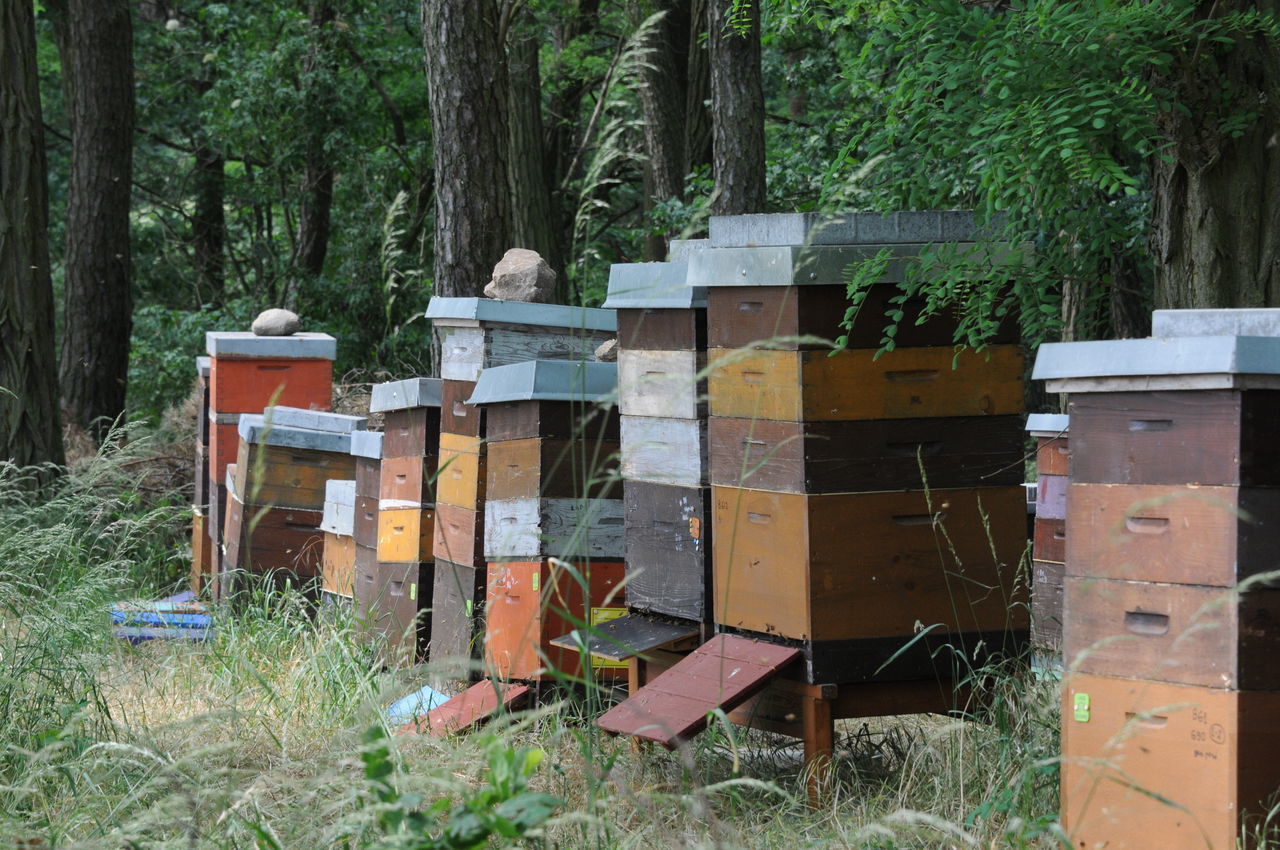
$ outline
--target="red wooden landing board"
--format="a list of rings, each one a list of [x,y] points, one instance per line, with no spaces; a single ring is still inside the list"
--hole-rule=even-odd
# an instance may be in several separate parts
[[[703,730],[707,724],[707,713],[713,709],[731,710],[762,689],[773,676],[800,656],[799,650],[731,635],[717,635],[667,671],[663,672],[629,698],[606,713],[597,722],[598,727],[612,734],[624,734],[659,743],[669,748]]]
[[[529,687],[522,685],[499,683],[495,690],[495,683],[490,680],[484,680],[474,685],[464,692],[429,712],[426,721],[414,721],[401,728],[400,732],[425,732],[437,737],[460,731],[478,723],[503,707],[511,707],[528,693]]]

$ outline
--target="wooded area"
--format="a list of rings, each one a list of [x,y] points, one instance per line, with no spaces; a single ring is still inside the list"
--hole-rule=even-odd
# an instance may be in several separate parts
[[[155,418],[185,393],[201,330],[242,326],[263,306],[285,306],[342,340],[337,368],[424,375],[432,368],[423,309],[429,295],[478,294],[503,251],[516,245],[538,249],[559,272],[564,303],[598,305],[610,263],[662,258],[667,237],[700,235],[709,214],[788,210],[974,208],[999,240],[1034,244],[1036,261],[998,285],[974,285],[957,258],[925,258],[936,269],[902,285],[934,309],[962,313],[958,342],[980,346],[1016,315],[1026,342],[1145,334],[1150,308],[1280,305],[1274,270],[1280,243],[1280,169],[1273,139],[1280,94],[1275,1],[1101,3],[848,0],[426,0],[209,3],[202,0],[47,0],[7,4],[0,33],[0,185],[0,330],[1,443],[16,462],[60,461],[60,418],[95,435],[120,416]],[[889,304],[886,325],[902,318]]]

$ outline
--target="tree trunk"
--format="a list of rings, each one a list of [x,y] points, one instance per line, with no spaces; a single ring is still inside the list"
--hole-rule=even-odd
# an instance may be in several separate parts
[[[710,69],[709,48],[703,36],[708,32],[708,0],[690,0],[689,39],[687,62],[685,110],[685,144],[689,171],[712,163],[712,122],[708,103],[710,99]]]
[[[195,153],[194,180],[194,208],[191,221],[191,234],[200,303],[220,306],[223,302],[225,286],[225,240],[226,232],[224,202],[225,186],[224,158],[205,144],[199,143]]]
[[[555,227],[562,244],[566,243],[573,226],[574,211],[561,188],[568,185],[574,176],[566,173],[575,159],[580,131],[579,114],[582,99],[592,81],[576,78],[559,81],[553,88],[545,118],[544,170],[552,187],[552,205],[556,216]],[[599,23],[600,0],[570,0],[565,4],[569,7],[561,16],[563,23],[553,34],[553,50],[558,54],[568,49],[574,40],[596,29]]]
[[[684,121],[686,99],[683,58],[689,37],[688,0],[661,0],[657,6],[664,16],[649,32],[644,42],[646,53],[640,73],[639,95],[643,113],[643,126],[646,157],[644,165],[645,211],[649,212],[659,203],[683,197],[684,179],[688,169]],[[665,260],[667,240],[661,233],[651,233],[646,237],[645,260]]]
[[[333,107],[335,100],[332,79],[332,52],[325,43],[336,12],[328,2],[315,2],[308,5],[311,46],[304,64],[304,79],[308,80],[306,93],[307,133],[304,173],[298,222],[296,265],[309,275],[318,276],[323,272],[331,231],[331,212],[333,200],[334,172],[331,159],[325,149],[325,140],[335,117]]]
[[[434,293],[443,296],[479,296],[490,279],[493,267],[511,245],[507,168],[507,81],[505,57],[500,38],[498,9],[494,0],[422,0],[423,32],[433,138],[436,202],[435,267]]]
[[[63,406],[70,420],[99,437],[125,411],[132,308],[129,218],[134,118],[134,89],[130,11],[128,0],[77,0],[68,5],[68,59],[63,72],[70,78],[72,143],[71,170],[68,198],[64,334],[60,365]]]
[[[765,208],[765,170],[764,107],[762,86],[759,0],[740,0],[734,15],[735,0],[709,0],[710,71],[713,133],[713,174],[715,187],[712,208],[714,215],[731,215],[763,212]]]
[[[28,2],[10,2],[0,8],[0,150],[0,456],[20,466],[64,462],[54,350],[54,306],[48,247],[47,169],[37,67],[33,6]]]
[[[538,41],[533,32],[518,28],[511,34],[508,55],[510,90],[510,171],[509,175],[514,247],[523,247],[538,252],[557,273],[561,284],[566,280],[559,233],[553,211],[550,186],[544,169],[543,133]]]
[[[1280,153],[1275,132],[1280,122],[1280,55],[1265,37],[1240,38],[1235,46],[1204,44],[1171,79],[1187,112],[1172,111],[1163,116],[1163,130],[1172,144],[1168,152],[1171,161],[1153,157],[1153,220],[1151,244],[1155,267],[1155,307],[1160,308],[1222,308],[1280,306]],[[1280,3],[1229,0],[1201,6],[1220,15],[1254,9],[1274,15]],[[1219,130],[1223,121],[1252,113],[1254,117],[1235,139]]]

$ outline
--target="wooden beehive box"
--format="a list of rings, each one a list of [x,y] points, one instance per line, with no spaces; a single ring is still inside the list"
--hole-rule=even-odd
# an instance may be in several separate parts
[[[1280,693],[1238,691],[1072,673],[1063,691],[1062,823],[1074,847],[1100,847],[1118,850],[1144,850],[1148,848],[1235,847],[1246,835],[1245,823],[1259,824],[1270,807],[1277,783],[1275,766],[1280,757],[1280,727],[1273,721],[1280,709]],[[1262,845],[1246,842],[1245,847],[1271,846],[1270,842]]]
[[[330,479],[326,485],[326,495],[320,528],[324,535],[322,566],[323,590],[329,594],[349,598],[354,596],[356,549],[356,542],[354,536],[355,514],[355,480]]]
[[[425,378],[413,378],[375,385],[372,390],[370,412],[384,414],[384,432],[383,455],[384,459],[422,457],[429,468],[434,472],[441,428],[441,411],[443,388],[441,379]]]
[[[715,620],[721,626],[809,644],[841,645],[850,662],[865,665],[866,658],[855,658],[860,641],[883,662],[913,637],[917,621],[951,635],[1025,632],[1028,624],[1024,587],[1016,580],[1025,539],[1025,499],[1021,485],[998,488],[812,495],[713,487],[714,539],[713,580]],[[853,682],[836,669],[826,681]]]
[[[1012,485],[1022,481],[1021,418],[1016,415],[929,419],[904,419],[804,422],[714,416],[710,421],[708,438],[711,482],[717,485],[800,493],[821,493],[884,490]]]
[[[573,569],[546,560],[510,561],[489,564],[486,598],[484,652],[486,668],[499,678],[509,680],[552,680],[562,675],[577,682],[587,675],[579,652],[553,645],[551,641],[585,625],[596,625],[625,613],[622,588],[624,569],[622,561],[593,560],[573,563]],[[591,674],[594,679],[626,679],[626,664],[601,662],[593,658]]]
[[[441,377],[447,380],[478,382],[482,369],[539,359],[579,360],[590,359],[599,345],[614,336],[617,322],[613,311],[557,305],[505,301],[483,298],[452,298],[436,296],[429,302],[426,315],[441,334]]]
[[[355,471],[354,536],[358,546],[376,548],[377,542],[378,511],[381,482],[381,465],[383,438],[382,432],[358,431],[352,434],[350,452],[355,459]]]
[[[425,655],[430,640],[431,624],[428,614],[430,593],[434,580],[433,564],[427,563],[376,563],[362,563],[356,572],[355,597],[356,614],[367,634],[380,644],[382,649],[380,656],[384,664],[391,667],[409,666]]]
[[[459,564],[437,558],[435,564],[432,602],[430,658],[437,663],[450,661],[466,665],[466,669],[461,671],[464,679],[477,671],[471,663],[480,661],[483,630],[483,611],[487,578],[487,567],[478,568],[469,564]]]
[[[364,428],[363,418],[274,406],[261,414],[242,414],[239,425],[240,441],[237,460],[236,490],[246,505],[287,507],[318,511],[323,509],[326,482],[331,479],[353,480],[356,460],[350,455],[351,431]]]
[[[1032,606],[1032,640],[1034,645],[1056,651],[1061,650],[1066,541],[1066,498],[1069,464],[1068,430],[1069,418],[1066,414],[1032,414],[1027,417],[1026,430],[1035,442],[1037,483],[1033,537],[1031,602]]]

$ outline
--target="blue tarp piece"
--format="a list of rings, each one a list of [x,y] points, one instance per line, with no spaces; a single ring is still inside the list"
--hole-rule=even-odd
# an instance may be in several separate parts
[[[449,698],[428,686],[423,688],[396,701],[385,710],[389,726],[395,728],[410,722],[420,717],[425,717],[430,711],[448,701]]]
[[[111,615],[114,635],[135,644],[154,639],[206,640],[213,628],[212,618],[189,590],[159,601],[137,601],[117,602],[112,606]]]

